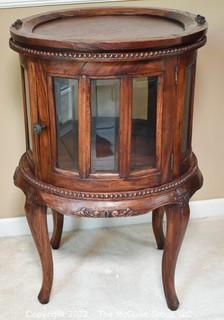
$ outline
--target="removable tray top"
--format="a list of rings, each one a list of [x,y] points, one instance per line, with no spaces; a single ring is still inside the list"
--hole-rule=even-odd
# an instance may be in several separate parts
[[[203,38],[207,29],[207,24],[204,17],[186,12],[165,9],[147,8],[102,7],[100,8],[76,9],[50,12],[29,17],[21,20],[19,19],[11,26],[10,31],[13,41],[18,44],[27,47],[70,49],[81,51],[89,50],[94,51],[142,49],[171,47],[195,42]]]

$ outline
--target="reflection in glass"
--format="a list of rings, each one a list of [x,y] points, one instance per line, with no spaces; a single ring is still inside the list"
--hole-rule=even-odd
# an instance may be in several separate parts
[[[57,154],[56,167],[66,170],[77,170],[78,166],[78,80],[55,77],[54,80],[54,94],[55,98],[56,112],[57,150]]]
[[[190,66],[186,68],[185,85],[185,94],[184,107],[183,122],[182,141],[182,153],[185,154],[189,146],[189,129],[191,102],[192,81],[192,66]]]
[[[27,72],[28,71],[24,70],[24,74],[25,90],[25,104],[26,110],[25,115],[27,115],[27,119],[28,133],[28,145],[30,150],[32,150],[32,128],[31,117],[30,102],[29,89],[29,85]]]
[[[119,80],[108,79],[110,80],[91,80],[91,108],[92,112],[91,135],[91,172],[104,171],[116,172],[118,169],[118,145],[119,123]]]
[[[133,79],[133,98],[132,121],[132,128],[131,161],[131,169],[134,170],[156,167],[156,120],[157,98],[157,77],[143,77]]]

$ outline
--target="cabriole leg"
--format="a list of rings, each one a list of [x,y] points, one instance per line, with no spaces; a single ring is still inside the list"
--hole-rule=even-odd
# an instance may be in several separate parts
[[[164,243],[165,239],[163,229],[163,221],[164,213],[165,211],[163,206],[152,211],[152,224],[153,230],[155,237],[158,249],[161,249],[161,251],[164,247]]]
[[[167,230],[162,263],[162,271],[163,285],[166,299],[168,307],[172,310],[176,310],[178,308],[179,304],[175,289],[175,271],[178,255],[184,236],[189,219],[190,212],[188,202],[174,205],[166,206],[167,224]]]
[[[53,278],[53,265],[52,254],[48,235],[47,220],[46,211],[46,207],[35,203],[31,200],[27,198],[25,206],[27,220],[40,257],[42,268],[43,278],[42,282],[42,286],[38,296],[40,303],[44,304],[48,303],[52,286]]]
[[[50,242],[53,249],[58,249],[60,246],[61,238],[63,229],[64,215],[54,210],[52,210],[53,220],[53,231],[52,235],[51,240]]]

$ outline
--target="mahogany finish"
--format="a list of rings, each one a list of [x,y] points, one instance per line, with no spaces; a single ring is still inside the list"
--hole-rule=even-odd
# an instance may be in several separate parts
[[[22,189],[27,198],[25,207],[28,222],[41,259],[43,274],[43,284],[38,297],[41,303],[48,303],[50,295],[53,277],[53,266],[51,248],[58,250],[62,234],[64,214],[82,217],[110,217],[133,216],[152,211],[152,224],[158,248],[163,249],[162,272],[164,291],[168,306],[172,310],[176,310],[179,304],[174,285],[174,279],[176,263],[189,218],[189,199],[202,185],[202,177],[191,147],[194,85],[197,49],[205,44],[207,25],[204,17],[174,10],[139,8],[118,8],[79,9],[52,12],[17,20],[11,27],[10,47],[20,53],[23,89],[26,142],[26,153],[22,156],[14,177],[15,184]],[[101,130],[108,128],[111,136],[106,138],[97,134],[93,136],[94,124],[98,118],[94,113],[93,97],[99,89],[97,85],[114,84],[113,80],[119,80],[119,85],[113,91],[113,103],[118,103],[118,114],[112,118],[101,118]],[[134,112],[134,80],[141,82],[148,81],[148,116],[144,120],[136,118],[139,107]],[[57,104],[66,92],[72,96],[73,120],[58,123],[58,117],[66,116],[66,102],[61,103],[59,110]],[[46,208],[52,208],[54,227],[52,237],[49,242],[46,217]],[[164,237],[163,224],[164,213],[167,218],[167,231]],[[65,153],[68,149],[76,153],[74,158],[71,153],[69,160]],[[101,159],[100,170],[93,167]],[[114,162],[114,169],[103,170]],[[73,129],[65,134],[71,124]],[[60,167],[61,163],[66,163],[66,168]],[[57,84],[61,89],[56,94]],[[117,89],[119,94],[115,95]]]

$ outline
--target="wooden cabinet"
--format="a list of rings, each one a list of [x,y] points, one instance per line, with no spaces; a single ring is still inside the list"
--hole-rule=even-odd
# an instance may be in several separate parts
[[[202,185],[202,177],[197,165],[197,160],[191,149],[192,121],[196,58],[197,49],[205,44],[207,25],[203,17],[181,11],[143,8],[92,8],[52,12],[16,21],[11,27],[10,47],[20,53],[23,86],[26,141],[26,152],[22,157],[15,174],[15,184],[25,192],[27,198],[26,205],[27,217],[40,254],[43,268],[43,284],[39,297],[40,302],[44,303],[48,302],[52,283],[52,261],[46,223],[46,207],[53,209],[54,231],[51,243],[53,248],[59,247],[63,223],[63,215],[95,217],[112,217],[131,216],[145,213],[151,210],[153,215],[153,227],[158,247],[164,249],[163,262],[163,285],[169,308],[176,309],[178,304],[174,286],[174,275],[177,256],[189,216],[188,198]],[[162,226],[164,212],[167,216],[167,232],[164,238]]]

